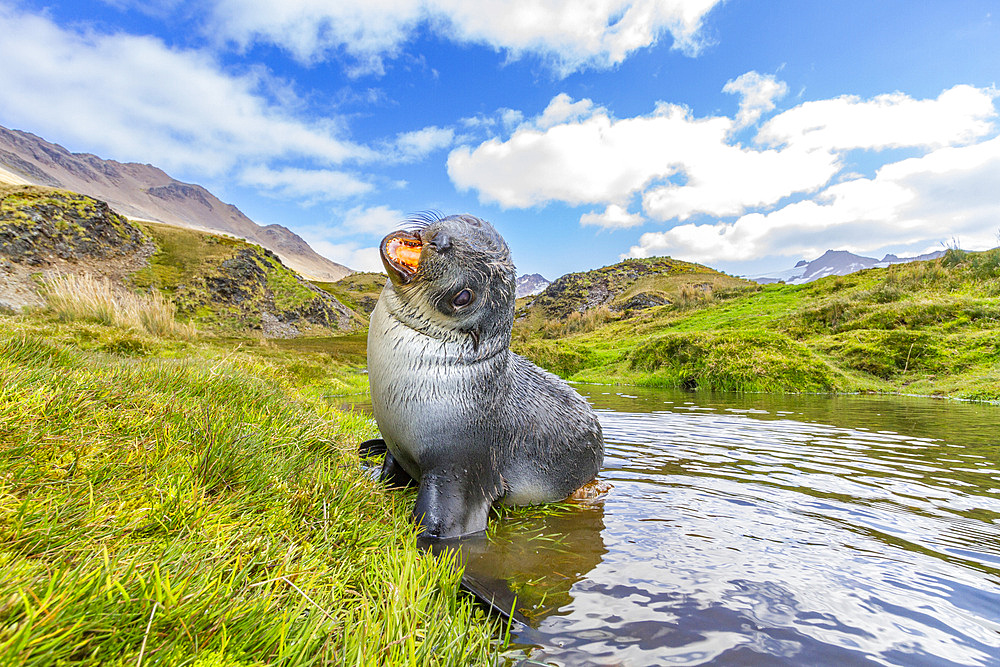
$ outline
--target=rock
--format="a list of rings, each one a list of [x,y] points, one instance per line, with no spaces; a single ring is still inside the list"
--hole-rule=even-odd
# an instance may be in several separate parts
[[[229,309],[229,315],[243,322],[246,327],[263,329],[267,337],[287,338],[301,335],[300,327],[305,324],[340,330],[349,329],[352,324],[352,315],[346,307],[330,295],[301,278],[282,264],[275,254],[257,246],[247,245],[237,251],[235,256],[221,262],[216,271],[177,288],[177,301],[181,312],[194,313],[202,306]]]
[[[646,293],[639,293],[629,299],[614,309],[622,311],[635,310],[641,310],[653,307],[665,305],[672,303],[664,297],[656,294]]]
[[[301,335],[301,332],[294,326],[281,321],[270,312],[265,311],[261,313],[261,329],[265,338],[274,339],[288,339],[295,338]]]

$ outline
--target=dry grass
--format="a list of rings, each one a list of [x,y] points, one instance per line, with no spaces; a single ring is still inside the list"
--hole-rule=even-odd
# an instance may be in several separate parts
[[[137,294],[116,288],[108,278],[95,278],[88,274],[63,274],[53,277],[48,277],[43,280],[45,296],[52,311],[64,320],[89,320],[104,324],[144,331],[156,336],[190,339],[197,335],[197,330],[191,325],[177,322],[175,306],[156,291],[144,294]]]

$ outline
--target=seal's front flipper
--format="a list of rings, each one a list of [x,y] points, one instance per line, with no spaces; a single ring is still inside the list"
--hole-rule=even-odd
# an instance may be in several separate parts
[[[480,532],[486,529],[490,507],[502,490],[499,481],[492,483],[489,479],[465,472],[469,476],[462,478],[450,472],[423,473],[413,514],[422,536],[434,538],[453,538]]]
[[[384,454],[387,452],[387,446],[384,439],[379,438],[365,441],[359,444],[358,450],[361,457],[364,458],[372,457]]]
[[[414,479],[406,471],[396,460],[390,451],[386,451],[382,468],[379,475],[379,479],[391,487],[407,487],[414,483]]]
[[[471,572],[466,568],[460,583],[461,589],[472,595],[478,602],[486,607],[488,611],[496,614],[505,620],[509,620],[524,626],[528,626],[528,621],[517,608],[517,597],[506,580]]]

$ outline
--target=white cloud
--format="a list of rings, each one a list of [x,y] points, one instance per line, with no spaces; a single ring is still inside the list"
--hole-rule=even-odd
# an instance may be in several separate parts
[[[372,207],[355,207],[347,211],[343,216],[343,222],[337,228],[348,234],[359,233],[368,234],[380,237],[397,228],[406,219],[406,215],[400,211],[384,205]]]
[[[727,143],[734,121],[725,117],[694,118],[685,107],[660,103],[652,115],[617,120],[588,100],[572,103],[568,96],[559,95],[540,117],[554,116],[553,107],[571,119],[543,130],[536,129],[537,121],[527,121],[505,141],[494,138],[473,149],[465,146],[453,150],[448,159],[448,173],[459,190],[476,189],[482,202],[495,202],[505,207],[529,207],[557,200],[572,205],[603,203],[622,205],[641,191],[645,212],[655,219],[686,218],[698,212],[721,216],[741,213],[746,207],[769,205],[796,192],[813,190],[825,184],[840,168],[836,157],[829,153],[796,149],[755,150]]]
[[[694,117],[686,108],[661,102],[652,114],[618,120],[588,99],[575,102],[565,94],[557,95],[537,118],[524,121],[506,141],[495,137],[474,147],[463,145],[450,152],[448,173],[458,190],[476,190],[481,201],[520,209],[556,201],[573,206],[599,204],[622,207],[640,194],[644,213],[649,219],[683,221],[698,214],[720,217],[738,216],[754,209],[763,211],[793,196],[811,196],[835,180],[843,168],[846,150],[897,147],[929,148],[967,143],[992,132],[996,90],[957,86],[930,100],[915,100],[899,93],[867,100],[847,97],[802,104],[767,121],[758,135],[758,147],[734,144],[733,133],[739,122],[724,116]],[[745,122],[765,112],[782,87],[781,83],[751,71],[726,85],[744,96],[739,114]],[[590,224],[611,224],[612,216],[589,213],[583,218]]]
[[[523,112],[513,109],[505,108],[500,110],[500,116],[503,126],[508,129],[512,129],[519,125],[523,122],[524,116]]]
[[[883,166],[872,179],[857,178],[832,185],[815,198],[790,204],[768,213],[749,213],[732,222],[680,225],[667,231],[644,233],[626,256],[637,257],[666,254],[707,263],[747,261],[769,256],[804,257],[817,256],[830,247],[864,253],[887,247],[931,247],[958,237],[966,249],[982,249],[996,245],[997,222],[1000,218],[1000,203],[995,194],[1000,191],[1000,136],[971,146],[941,148],[919,158],[911,158]]]
[[[557,125],[577,120],[592,115],[594,111],[594,106],[591,100],[585,99],[574,102],[568,94],[560,93],[551,100],[541,115],[530,124],[535,128],[543,131]]]
[[[116,34],[80,33],[54,25],[49,19],[0,7],[0,115],[10,127],[29,126],[44,135],[60,137],[71,146],[75,142],[117,159],[151,162],[169,170],[185,170],[211,176],[226,173],[243,164],[298,158],[328,165],[373,157],[373,152],[340,136],[336,122],[303,121],[285,107],[269,102],[259,91],[275,87],[259,72],[237,75],[226,72],[218,62],[204,52],[169,48],[156,38]]]
[[[338,200],[366,193],[373,189],[373,185],[354,175],[340,171],[317,169],[307,169],[287,167],[272,169],[264,165],[255,165],[241,169],[238,178],[242,184],[269,190],[278,195],[290,198],[304,198],[310,203],[327,200]]]
[[[771,111],[775,108],[774,100],[779,99],[787,93],[787,85],[783,82],[778,80],[772,75],[762,75],[754,71],[750,71],[733,80],[728,81],[723,88],[723,92],[740,95],[741,99],[739,108],[736,118],[736,127],[744,127],[755,123],[763,113]]]
[[[380,272],[384,270],[377,247],[364,247],[356,243],[336,243],[321,239],[313,238],[306,238],[307,242],[321,255],[335,262],[339,263],[357,271],[363,271]]]
[[[622,62],[632,51],[652,45],[667,32],[674,38],[673,47],[691,55],[702,47],[700,31],[704,18],[720,0],[591,0],[583,4],[574,0],[372,0],[293,0],[265,3],[248,0],[216,0],[210,27],[212,32],[245,47],[256,42],[274,43],[286,49],[302,62],[311,63],[345,53],[355,61],[357,73],[383,73],[383,58],[394,58],[419,26],[428,26],[440,36],[459,42],[484,44],[508,53],[514,59],[531,52],[549,60],[557,72],[564,74],[586,67],[607,68]]]
[[[629,213],[626,208],[615,204],[612,204],[607,206],[604,212],[600,213],[588,213],[581,216],[580,221],[581,225],[588,226],[597,226],[610,229],[631,227],[643,224],[645,221],[641,215]]]
[[[453,143],[455,134],[453,129],[431,126],[414,131],[398,134],[394,146],[386,150],[388,159],[406,162],[422,160],[434,151],[450,147]]]
[[[938,147],[965,143],[987,135],[992,131],[996,111],[993,101],[999,93],[994,89],[981,89],[966,85],[958,85],[942,92],[936,99],[916,100],[900,92],[878,96],[870,100],[862,100],[855,96],[843,96],[832,99],[806,102],[772,118],[762,126],[756,141],[764,145],[787,145],[809,150],[879,149],[905,147]]]

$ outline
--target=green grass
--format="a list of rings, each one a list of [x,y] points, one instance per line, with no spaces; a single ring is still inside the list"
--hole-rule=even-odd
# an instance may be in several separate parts
[[[333,360],[328,351],[282,350],[265,341],[167,340],[90,322],[63,323],[38,315],[21,317],[0,316],[0,592],[0,664],[226,664],[479,664],[491,662],[498,649],[492,625],[457,592],[460,572],[453,562],[418,551],[408,515],[412,494],[389,493],[372,481],[356,456],[357,441],[376,435],[370,419],[331,409],[322,394],[338,384],[357,389],[361,383],[347,378],[351,365]]]
[[[673,303],[611,318],[591,316],[589,311],[575,318],[595,323],[573,331],[573,315],[557,323],[538,323],[539,311],[527,313],[515,329],[514,348],[548,369],[576,381],[746,391],[895,392],[943,395],[978,400],[1000,401],[1000,249],[979,253],[950,250],[942,259],[863,271],[843,277],[831,277],[803,285],[768,285],[756,292],[735,293],[693,304]]]
[[[246,246],[246,242],[232,238],[164,224],[145,221],[137,224],[155,240],[157,248],[150,260],[149,266],[138,271],[132,277],[133,282],[140,288],[154,287],[173,294],[180,286],[188,284],[203,276],[205,267],[218,264],[232,257],[239,248]]]

